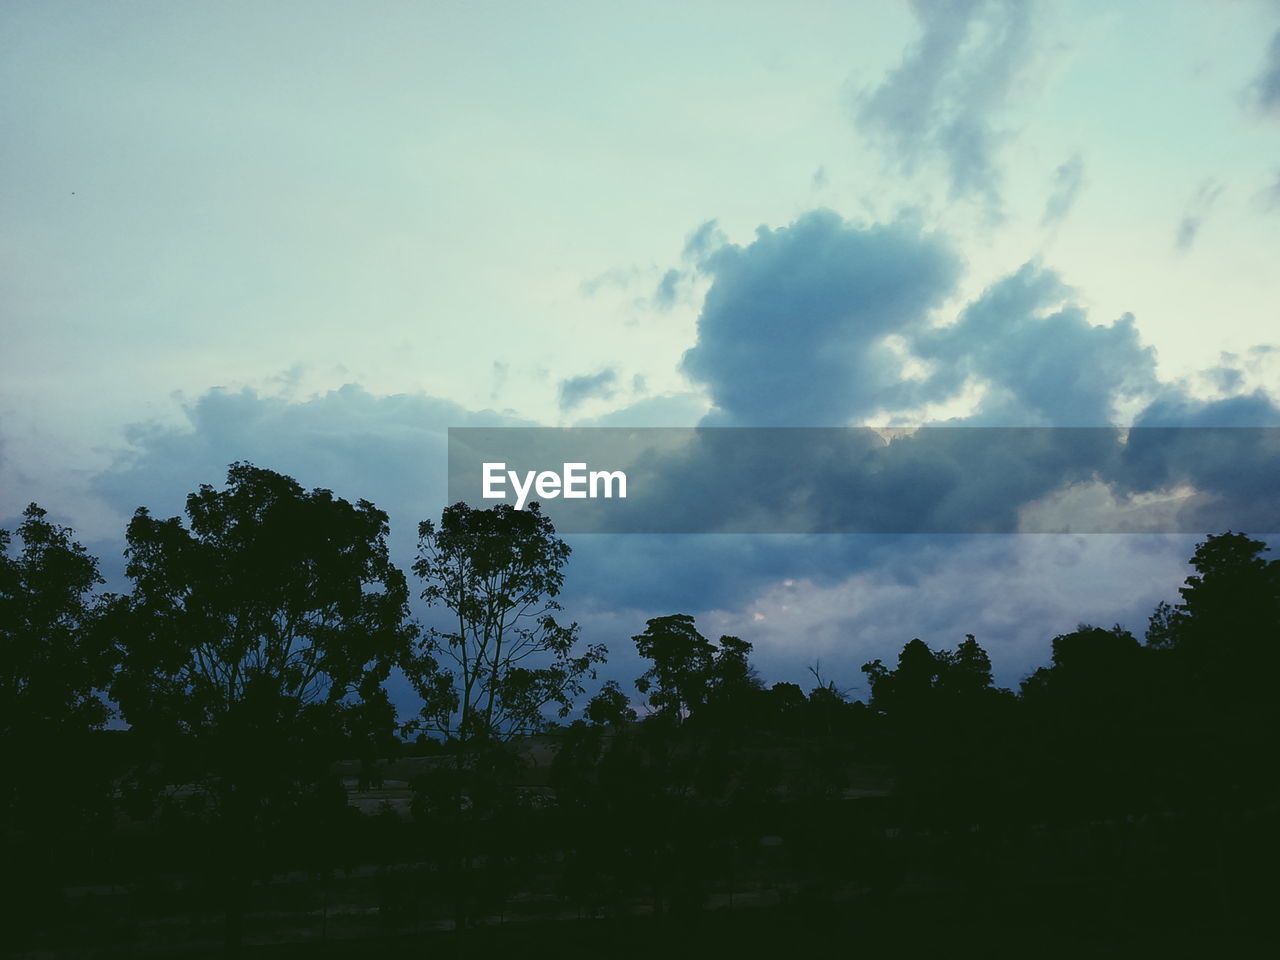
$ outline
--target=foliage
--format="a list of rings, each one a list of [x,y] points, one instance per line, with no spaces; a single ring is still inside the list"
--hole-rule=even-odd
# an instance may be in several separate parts
[[[108,709],[97,692],[109,681],[110,647],[91,627],[98,601],[92,591],[102,582],[95,560],[73,539],[71,530],[48,523],[46,511],[33,503],[27,507],[17,533],[22,546],[15,557],[10,555],[11,534],[0,529],[0,736],[6,738],[45,737],[62,730],[81,731],[100,727],[108,717]]]
[[[598,694],[589,701],[584,711],[584,716],[590,723],[598,725],[615,724],[636,720],[636,711],[630,707],[627,697],[615,680],[608,680]]]
[[[354,505],[321,488],[308,493],[292,478],[242,462],[230,466],[224,491],[205,484],[187,498],[188,529],[177,516],[161,521],[140,507],[127,528],[127,574],[135,586],[114,617],[122,664],[110,692],[135,730],[162,743],[176,738],[198,754],[193,769],[223,811],[233,803],[246,813],[319,779],[338,742],[353,736],[373,748],[390,734],[394,715],[382,685],[413,634],[406,622],[408,591],[404,576],[387,558],[388,516],[363,499]]]
[[[26,509],[16,534],[21,548],[11,554],[12,536],[0,529],[0,807],[0,897],[7,909],[6,946],[17,947],[34,927],[50,921],[62,898],[61,868],[92,838],[110,827],[111,818],[111,765],[95,739],[111,713],[100,692],[110,678],[111,650],[94,624],[103,600],[93,592],[102,581],[96,562],[74,538],[71,530],[48,522],[46,512],[33,502]]]
[[[571,712],[575,698],[583,692],[583,682],[605,658],[605,647],[595,643],[577,653],[578,625],[562,626],[553,615],[561,609],[555,599],[563,583],[563,568],[570,552],[536,502],[519,511],[504,503],[484,511],[459,503],[444,509],[439,526],[425,520],[419,526],[419,557],[412,570],[427,583],[421,595],[429,604],[447,607],[453,622],[452,630],[430,629],[403,663],[405,672],[424,701],[419,724],[465,743],[508,739],[545,728],[548,708],[563,718]]]
[[[697,631],[693,617],[683,614],[648,619],[645,632],[632,637],[640,654],[654,664],[635,684],[639,692],[648,695],[649,706],[655,711],[680,723],[692,713],[699,711],[721,714],[733,711],[762,690],[762,683],[748,660],[752,645],[738,637],[722,636],[717,647]]]

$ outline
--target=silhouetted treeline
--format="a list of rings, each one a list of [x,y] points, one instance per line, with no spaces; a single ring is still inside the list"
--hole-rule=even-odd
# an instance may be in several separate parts
[[[13,536],[0,530],[0,721],[4,942],[10,950],[90,956],[216,952],[262,942],[330,950],[333,942],[453,937],[473,949],[638,954],[661,945],[738,944],[726,924],[754,930],[761,910],[806,943],[926,944],[973,936],[1001,955],[999,929],[1075,944],[1244,943],[1264,935],[1275,885],[1280,567],[1260,542],[1230,531],[1199,544],[1178,603],[1157,608],[1141,641],[1124,628],[1084,626],[1050,641],[1050,661],[1012,691],[995,687],[990,659],[972,634],[948,650],[910,639],[892,664],[866,663],[869,701],[853,701],[815,669],[812,689],[761,680],[742,637],[705,638],[685,613],[652,618],[632,638],[649,667],[628,686],[597,677],[608,652],[556,618],[570,551],[538,509],[452,507],[420,526],[415,585],[389,561],[385,513],[240,462],[220,490],[204,485],[187,499],[186,522],[138,510],[126,529],[128,594],[101,594],[96,560],[33,504]],[[398,719],[385,689],[392,670],[403,671],[420,700],[413,718]],[[442,613],[427,630],[409,615],[411,590]]]

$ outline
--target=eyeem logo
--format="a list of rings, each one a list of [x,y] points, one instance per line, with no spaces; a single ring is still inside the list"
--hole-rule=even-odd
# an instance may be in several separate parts
[[[626,474],[622,471],[587,471],[586,462],[564,462],[561,474],[550,470],[525,472],[523,479],[516,471],[508,470],[505,462],[486,462],[482,464],[483,488],[483,499],[505,499],[507,494],[504,488],[508,480],[516,495],[515,509],[522,510],[532,491],[541,499],[554,499],[562,496],[566,499],[607,498],[626,498]]]

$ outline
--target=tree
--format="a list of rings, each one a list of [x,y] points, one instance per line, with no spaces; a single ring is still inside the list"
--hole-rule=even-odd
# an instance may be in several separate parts
[[[640,654],[653,662],[653,666],[635,683],[640,693],[649,695],[648,701],[653,710],[672,716],[678,724],[706,698],[709,677],[715,661],[716,647],[697,631],[693,616],[678,614],[648,619],[644,633],[632,637]]]
[[[591,723],[596,725],[617,724],[636,720],[636,712],[630,706],[626,695],[621,689],[616,680],[608,680],[596,696],[591,699],[584,711],[585,718]]]
[[[941,665],[939,684],[949,695],[957,697],[974,697],[992,689],[993,675],[990,657],[977,641],[973,634],[967,634],[966,639],[959,644],[954,652],[944,651],[937,654]]]
[[[719,640],[708,675],[708,702],[723,702],[749,695],[762,689],[762,683],[755,668],[750,664],[749,656],[754,645],[735,636],[722,635]]]
[[[1141,649],[1136,639],[1118,624],[1107,630],[1081,623],[1074,632],[1055,637],[1052,641],[1052,666],[1039,668],[1021,683],[1024,700],[1053,702],[1060,711],[1071,711],[1072,723],[1079,722],[1076,715],[1102,718],[1106,722],[1114,722],[1117,713],[1130,711],[1137,694]]]
[[[427,583],[421,595],[430,605],[442,605],[451,612],[452,629],[429,629],[404,663],[405,672],[424,701],[419,724],[470,745],[503,740],[545,728],[548,708],[567,717],[584,681],[605,658],[605,648],[597,643],[577,652],[577,623],[562,626],[553,615],[561,609],[556,599],[563,583],[563,568],[571,552],[535,501],[522,511],[505,504],[478,511],[461,502],[444,509],[439,526],[425,520],[419,526],[419,556],[412,570]]]
[[[408,591],[404,575],[388,560],[388,517],[366,500],[353,505],[320,488],[307,493],[294,479],[247,463],[231,464],[224,491],[205,484],[186,498],[187,529],[178,516],[161,521],[140,507],[127,527],[127,572],[134,589],[114,613],[122,666],[110,690],[126,719],[163,762],[158,772],[164,783],[195,783],[198,800],[219,836],[220,871],[228,884],[228,941],[235,942],[250,862],[326,796],[334,805],[333,817],[345,813],[345,794],[322,788],[331,781],[330,763],[355,740],[370,754],[394,734],[394,714],[382,684],[414,633],[406,623]]]
[[[178,516],[160,521],[141,506],[127,528],[127,574],[135,585],[128,601],[127,631],[120,636],[122,668],[111,690],[130,724],[143,731],[167,731],[204,739],[275,745],[286,768],[300,737],[315,743],[318,734],[389,729],[390,706],[381,684],[414,632],[406,623],[408,591],[404,575],[388,560],[388,516],[364,499],[353,505],[320,488],[308,493],[292,478],[243,462],[229,467],[225,491],[205,485],[187,498],[188,531]]]
[[[695,713],[722,725],[745,721],[747,712],[758,705],[757,700],[764,687],[749,660],[752,644],[735,636],[721,636],[717,646],[698,633],[692,616],[677,614],[648,620],[644,632],[633,637],[639,653],[654,664],[636,683],[637,690],[648,695],[648,703],[653,710],[682,724],[687,717]]]
[[[1262,555],[1269,550],[1265,543],[1229,531],[1220,535],[1212,535],[1198,545],[1191,561],[1196,573],[1187,577],[1180,591],[1182,602],[1172,607],[1164,603],[1158,606],[1148,633],[1148,644],[1155,646],[1173,646],[1212,643],[1249,645],[1255,636],[1272,636],[1280,621],[1280,561],[1267,561]]]
[[[73,539],[71,530],[48,523],[46,511],[33,503],[26,508],[17,534],[23,546],[17,556],[10,556],[10,531],[0,530],[0,736],[13,745],[43,741],[61,732],[100,728],[109,714],[98,692],[110,678],[110,649],[92,627],[92,617],[97,605],[92,590],[103,582],[94,559]]]
[[[26,508],[16,534],[22,547],[12,555],[10,531],[0,530],[0,747],[4,769],[0,776],[0,858],[0,893],[13,918],[5,936],[15,947],[31,928],[49,920],[44,911],[60,902],[65,869],[85,855],[92,836],[109,828],[111,763],[94,736],[110,715],[99,693],[108,683],[112,666],[110,648],[94,625],[101,601],[92,591],[102,582],[96,562],[73,537],[72,531],[48,522],[46,511],[33,503]]]
[[[1186,695],[1205,696],[1229,705],[1275,702],[1270,689],[1280,659],[1280,561],[1267,561],[1262,555],[1269,550],[1265,543],[1228,531],[1199,543],[1190,562],[1196,571],[1179,590],[1183,601],[1174,606],[1161,602],[1152,616],[1147,633],[1148,646],[1171,653],[1182,675]]]
[[[918,637],[905,644],[899,656],[897,669],[890,670],[878,659],[862,666],[862,670],[867,676],[871,691],[871,706],[878,711],[891,715],[918,714],[932,699],[934,688],[944,667],[945,658],[934,652]]]

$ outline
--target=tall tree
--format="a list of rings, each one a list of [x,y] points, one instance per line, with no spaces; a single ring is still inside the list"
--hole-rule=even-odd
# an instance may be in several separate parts
[[[972,634],[967,634],[966,639],[959,644],[954,652],[943,651],[938,655],[941,662],[939,683],[948,694],[959,697],[974,697],[990,690],[993,683],[992,664],[989,656]]]
[[[72,530],[48,522],[46,512],[34,503],[28,506],[16,534],[21,547],[13,553],[10,531],[0,530],[0,757],[0,863],[0,894],[13,920],[5,926],[8,945],[17,947],[31,930],[48,921],[45,911],[60,902],[64,873],[84,855],[93,835],[110,827],[111,763],[95,736],[110,714],[99,692],[108,684],[112,663],[109,646],[94,626],[100,602],[93,589],[102,582],[96,562],[73,537]]]
[[[1183,600],[1177,605],[1160,604],[1153,615],[1146,635],[1149,646],[1172,653],[1189,696],[1208,697],[1234,708],[1245,703],[1274,703],[1272,680],[1280,664],[1280,560],[1266,560],[1267,544],[1230,531],[1199,542],[1191,560],[1195,573],[1187,577],[1179,592]]]
[[[871,705],[877,711],[889,714],[916,714],[931,701],[935,686],[945,665],[945,658],[934,652],[918,637],[905,644],[899,656],[897,669],[890,670],[878,659],[864,665],[861,670],[867,675],[872,694]]]
[[[110,667],[109,647],[92,627],[92,615],[97,604],[92,590],[104,581],[98,573],[97,563],[73,537],[71,530],[48,523],[46,511],[33,503],[27,507],[17,533],[22,546],[15,556],[10,554],[11,533],[0,529],[0,736],[12,744],[44,740],[61,732],[98,728],[107,720],[108,710],[98,693],[108,680]]]
[[[636,712],[631,708],[626,695],[621,689],[616,680],[608,680],[602,688],[588,703],[584,711],[585,719],[595,725],[618,724],[636,720]]]
[[[644,633],[632,637],[640,654],[654,664],[635,684],[639,692],[648,695],[648,702],[655,711],[668,715],[678,723],[705,701],[717,651],[716,647],[697,631],[693,617],[684,613],[648,619]]]
[[[429,519],[419,525],[419,556],[412,570],[427,583],[421,595],[429,604],[443,606],[451,613],[451,628],[428,630],[403,665],[407,675],[424,701],[419,724],[469,745],[500,741],[544,728],[548,709],[567,717],[583,688],[583,682],[605,658],[605,648],[597,643],[579,649],[577,624],[561,625],[555,618],[569,550],[536,502],[519,511],[504,503],[483,511],[460,502],[445,509],[438,527]]]
[[[354,737],[371,752],[393,734],[395,717],[382,684],[414,633],[406,621],[408,592],[404,575],[388,560],[388,516],[363,499],[354,505],[321,488],[307,492],[292,478],[242,462],[229,467],[225,490],[203,485],[186,499],[187,528],[178,516],[161,521],[140,507],[127,528],[127,571],[134,589],[114,613],[122,666],[110,691],[134,730],[176,763],[161,773],[197,781],[216,815],[228,828],[249,833],[283,816],[316,791],[336,753],[351,749]]]
[[[193,800],[217,839],[209,869],[223,889],[227,945],[238,944],[248,885],[277,844],[303,824],[333,823],[346,814],[345,794],[332,782],[331,762],[356,747],[372,757],[394,734],[394,713],[382,684],[411,640],[406,579],[387,556],[388,517],[365,499],[352,504],[321,488],[307,492],[292,478],[246,463],[233,463],[222,491],[204,484],[186,500],[187,527],[178,516],[161,521],[140,507],[127,528],[127,572],[134,590],[117,605],[112,621],[121,651],[121,667],[110,690],[124,716],[160,761],[141,773],[158,775],[161,783],[193,783],[199,788]]]

